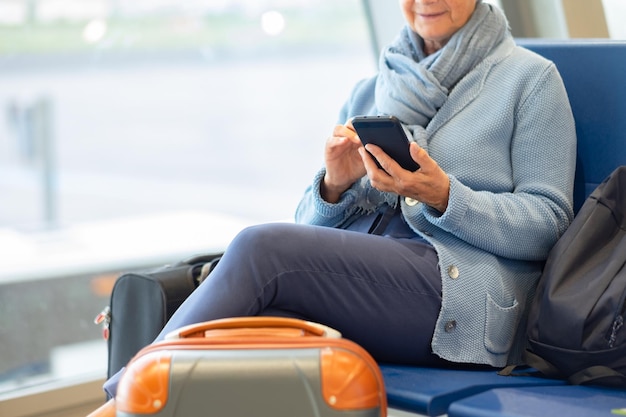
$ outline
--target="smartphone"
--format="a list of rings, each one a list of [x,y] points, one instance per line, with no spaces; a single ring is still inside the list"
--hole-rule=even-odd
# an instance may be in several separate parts
[[[383,151],[397,162],[403,168],[410,171],[416,171],[421,167],[412,158],[409,151],[410,138],[410,133],[402,123],[394,116],[354,116],[351,121],[354,128],[361,141],[364,145],[371,143],[380,147]],[[374,159],[381,170],[382,169],[375,158]]]

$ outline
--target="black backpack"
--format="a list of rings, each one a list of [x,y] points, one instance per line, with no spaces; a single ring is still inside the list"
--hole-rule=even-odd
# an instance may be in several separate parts
[[[626,303],[626,166],[622,166],[609,175],[586,200],[570,226],[550,252],[529,311],[527,333],[529,346],[524,353],[524,359],[528,365],[546,376],[568,380],[572,384],[593,384],[626,387]]]

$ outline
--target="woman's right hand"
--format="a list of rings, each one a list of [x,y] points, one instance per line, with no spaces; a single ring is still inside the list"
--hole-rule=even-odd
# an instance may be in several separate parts
[[[352,186],[353,183],[366,174],[366,170],[361,157],[358,151],[363,145],[349,123],[345,125],[338,125],[334,128],[332,136],[327,140],[325,148],[325,161],[326,173],[321,185],[321,194],[323,199],[330,203],[335,203],[339,200],[342,193]]]

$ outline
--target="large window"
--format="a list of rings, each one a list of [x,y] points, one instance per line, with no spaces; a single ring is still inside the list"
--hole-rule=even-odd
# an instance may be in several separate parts
[[[93,318],[108,302],[111,285],[121,271],[164,263],[192,253],[216,249],[245,224],[290,219],[301,194],[321,165],[324,141],[333,129],[339,109],[356,80],[372,74],[375,66],[360,0],[9,0],[0,2],[0,341],[0,392],[84,372],[105,372],[106,348]]]

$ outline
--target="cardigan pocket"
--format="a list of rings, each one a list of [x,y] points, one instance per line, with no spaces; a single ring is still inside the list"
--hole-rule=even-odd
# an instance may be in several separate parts
[[[513,305],[509,307],[503,307],[496,303],[494,299],[487,293],[486,304],[486,319],[484,343],[487,350],[494,354],[504,354],[508,353],[512,346],[520,315],[520,306],[517,300],[513,300]]]

